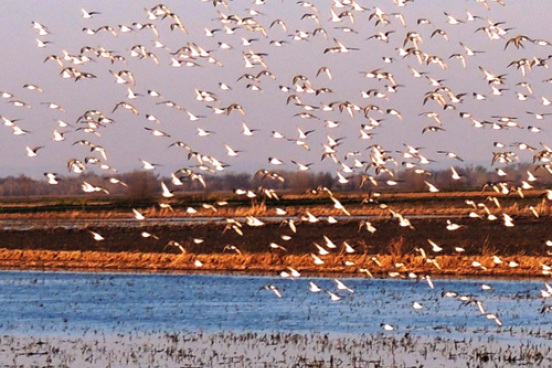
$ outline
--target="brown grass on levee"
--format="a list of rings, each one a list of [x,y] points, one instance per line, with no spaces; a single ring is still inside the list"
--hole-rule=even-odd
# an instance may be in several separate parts
[[[427,262],[422,256],[404,255],[398,262],[394,255],[337,255],[322,257],[324,264],[316,265],[311,254],[299,255],[279,255],[272,253],[240,254],[184,254],[82,251],[14,250],[0,249],[0,268],[7,269],[104,271],[174,272],[242,272],[264,274],[279,274],[283,271],[289,272],[293,269],[308,275],[317,274],[347,274],[351,276],[366,277],[418,278],[426,275],[439,276],[503,276],[507,277],[520,276],[534,277],[541,276],[550,277],[550,272],[544,265],[550,261],[550,257],[505,257],[502,264],[496,264],[492,256],[436,256],[435,262]],[[515,260],[517,266],[513,267],[508,263]],[[345,265],[345,260],[351,263]],[[475,267],[474,262],[480,264]]]

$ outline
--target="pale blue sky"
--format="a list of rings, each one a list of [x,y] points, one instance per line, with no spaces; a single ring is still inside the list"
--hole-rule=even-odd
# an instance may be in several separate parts
[[[404,150],[404,144],[421,147],[422,155],[438,162],[421,167],[428,170],[461,164],[436,151],[454,151],[468,163],[490,165],[494,151],[510,151],[517,153],[522,161],[530,161],[534,153],[510,145],[522,141],[540,150],[542,142],[551,146],[550,116],[541,121],[525,112],[549,113],[552,109],[541,104],[541,97],[552,99],[552,84],[542,82],[552,76],[550,69],[535,66],[525,76],[509,63],[522,58],[547,58],[552,49],[524,41],[525,48],[505,47],[507,40],[518,35],[552,41],[548,25],[551,6],[548,1],[506,1],[506,7],[490,1],[490,11],[475,1],[414,1],[400,8],[390,0],[357,2],[368,10],[354,13],[354,23],[345,15],[339,23],[331,22],[330,7],[338,14],[352,7],[337,8],[333,1],[314,1],[319,13],[289,0],[267,0],[265,6],[250,1],[228,1],[229,9],[198,0],[162,2],[182,20],[189,34],[170,30],[171,19],[148,20],[146,10],[158,4],[153,1],[103,1],[37,2],[8,0],[1,3],[4,18],[1,23],[0,89],[31,105],[30,109],[13,106],[5,99],[0,100],[0,114],[10,119],[22,119],[15,124],[31,133],[16,137],[9,126],[0,126],[0,175],[23,174],[39,177],[46,171],[68,174],[66,162],[73,158],[83,161],[86,156],[102,157],[85,146],[72,144],[84,139],[107,149],[109,164],[121,172],[142,168],[139,159],[162,164],[158,171],[165,175],[182,167],[196,168],[183,149],[169,146],[173,141],[184,141],[195,151],[230,164],[227,170],[296,169],[291,160],[311,165],[311,170],[336,171],[344,167],[328,159],[320,161],[327,137],[344,138],[337,148],[337,158],[351,166],[354,159],[370,161],[368,145],[379,144],[399,163],[406,160],[396,151]],[[383,120],[372,132],[373,140],[360,140],[360,125],[370,123],[361,113],[310,111],[322,120],[302,119],[293,115],[306,110],[285,101],[291,93],[298,95],[303,103],[318,107],[336,101],[349,101],[362,107],[371,104],[401,112],[404,120],[374,111],[369,116]],[[64,66],[95,74],[97,78],[76,81],[60,77],[61,68],[54,61],[42,62],[48,55],[79,54],[82,46],[102,47],[126,58],[128,62],[111,64],[107,58],[93,57],[94,61],[78,66],[64,60]],[[171,68],[169,50],[154,47],[157,40],[173,51],[192,42],[200,46],[225,65],[221,68],[202,59],[195,60],[201,67]],[[434,100],[423,105],[424,94],[435,89],[425,78],[414,79],[408,66],[428,73],[455,93],[466,93],[463,102],[455,105],[456,110],[443,110]],[[263,12],[253,18],[266,29],[268,37],[235,24],[227,24],[229,28],[238,27],[233,35],[217,32],[213,38],[205,36],[204,29],[222,28],[218,13],[249,17],[247,8]],[[401,58],[398,53],[408,32],[417,32],[424,38],[418,49],[427,54],[440,57],[449,65],[445,71],[436,64],[419,65],[414,57]],[[117,123],[98,130],[101,136],[76,130],[75,120],[89,109],[98,109]],[[471,113],[475,119],[494,121],[492,115],[515,116],[522,127],[505,130],[475,129],[470,121],[459,117],[460,111]],[[238,78],[245,73],[256,74],[264,67],[244,68],[243,52],[251,51],[268,54],[263,58],[276,81],[264,76],[257,82]],[[307,76],[314,89],[329,87],[334,93],[319,95],[280,91],[279,85],[292,86],[295,75]],[[127,100],[127,85],[117,85],[110,71],[130,70],[136,77],[132,91],[144,95],[134,100]],[[493,96],[479,66],[496,74],[506,74],[503,96]],[[400,87],[395,94],[384,91],[390,81],[365,78],[361,73],[379,68],[392,73]],[[190,122],[186,113],[156,103],[162,101],[146,95],[148,89],[156,90],[169,100],[206,118]],[[291,36],[298,31],[313,32],[318,26],[313,19],[301,19],[304,13],[316,14],[330,38],[319,35],[295,42]],[[271,138],[271,131],[278,131],[293,139],[298,139],[297,128],[315,131],[304,140],[310,151],[292,142]],[[159,39],[148,29],[121,34],[117,26],[137,23],[154,23],[160,34]],[[509,32],[494,42],[484,32],[475,30],[496,22]],[[438,112],[446,131],[421,133],[424,127],[437,124],[435,120],[418,114],[429,111]],[[234,111],[228,115],[216,115],[206,105],[225,107],[232,103],[243,105],[246,116]],[[160,66],[151,59],[131,58],[130,49],[140,44],[159,58]],[[221,102],[208,103],[195,100],[195,88],[215,93]],[[324,53],[324,49],[337,46],[333,39],[360,50],[344,54]],[[377,25],[369,17],[377,6],[385,12],[390,25]],[[115,27],[117,38],[105,31],[88,36],[82,28],[96,29],[105,25]],[[387,99],[361,97],[361,91],[375,89],[387,95]],[[136,115],[125,109],[112,110],[122,100],[131,103],[140,113]],[[34,21],[45,25],[52,34],[42,37],[30,24]],[[242,135],[242,121],[259,130],[252,138]],[[367,38],[377,33],[391,31],[389,43]],[[25,155],[25,146],[44,146],[33,159]],[[52,142],[53,130],[68,132],[64,142]],[[315,75],[322,65],[331,68],[333,79]],[[102,13],[89,20],[81,17],[81,8]],[[448,57],[455,53],[466,55],[467,69],[463,68],[459,60]],[[145,127],[169,133],[171,138],[152,136]],[[268,157],[278,157],[287,164],[279,167],[268,164]],[[467,56],[460,43],[485,53]],[[66,112],[48,109],[44,102],[54,102],[64,107]],[[448,24],[445,12],[465,22],[459,25]],[[241,152],[236,158],[226,155],[225,144]],[[198,137],[197,127],[216,132],[208,137]],[[440,36],[430,37],[436,28],[447,32],[449,42]],[[242,37],[259,39],[250,46],[242,46]],[[323,120],[340,121],[338,128],[327,128]],[[39,85],[44,92],[23,89],[29,83]],[[486,95],[488,100],[478,102],[471,95],[476,92]],[[270,26],[275,19],[285,20],[287,32],[278,25]],[[58,128],[57,118],[71,123],[74,127]],[[407,23],[405,28],[392,13],[402,13]],[[36,39],[52,42],[44,48],[37,48]],[[482,18],[467,23],[467,11]],[[284,47],[275,47],[269,41],[286,40]],[[517,92],[530,96],[528,101],[516,100]],[[161,124],[146,120],[146,114],[157,116]],[[219,89],[220,81],[230,85],[231,92]],[[335,27],[350,27],[359,33],[347,33]],[[541,133],[530,133],[528,126],[542,127]],[[233,50],[220,49],[219,42],[230,44]],[[249,83],[257,84],[263,91],[247,89]],[[519,82],[530,82],[533,95],[524,87]],[[417,24],[420,18],[430,19],[431,25]],[[506,143],[505,149],[493,147],[495,141]],[[382,61],[383,56],[393,57],[393,63],[387,64]],[[344,160],[347,152],[361,152]],[[87,170],[102,171],[87,164]]]

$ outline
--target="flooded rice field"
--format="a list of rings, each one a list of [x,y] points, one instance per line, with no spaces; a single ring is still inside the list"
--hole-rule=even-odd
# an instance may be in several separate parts
[[[552,329],[552,315],[540,312],[546,304],[541,291],[547,291],[546,283],[534,280],[473,280],[435,279],[433,290],[426,280],[406,280],[353,278],[339,279],[349,289],[344,289],[335,279],[303,277],[292,279],[258,276],[227,275],[177,274],[2,272],[0,277],[3,312],[0,318],[0,332],[77,334],[90,329],[106,332],[151,331],[158,330],[249,331],[324,332],[347,333],[374,333],[382,331],[380,323],[393,324],[395,332],[434,335],[470,336],[481,332],[492,331],[502,338],[510,338],[512,331],[530,330],[534,334],[545,334]],[[498,314],[503,326],[499,326],[480,312],[476,302],[481,302],[487,312]],[[312,282],[322,290],[318,292],[309,291]],[[421,309],[412,308],[414,301],[422,305]],[[333,294],[341,299],[332,301]]]
[[[541,280],[428,279],[424,280],[300,277],[282,277],[226,275],[44,272],[4,271],[0,273],[0,296],[4,310],[0,317],[0,360],[14,365],[93,366],[171,367],[212,366],[246,367],[279,366],[372,366],[376,367],[411,366],[465,366],[470,362],[490,367],[527,365],[542,366],[550,355],[552,323],[547,301],[552,290]]]

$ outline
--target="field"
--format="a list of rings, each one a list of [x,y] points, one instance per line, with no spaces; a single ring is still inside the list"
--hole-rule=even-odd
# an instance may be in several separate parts
[[[376,197],[358,194],[334,195],[346,210],[337,209],[329,195],[284,195],[278,200],[263,201],[245,200],[241,197],[217,195],[180,197],[171,201],[171,208],[162,209],[154,203],[135,203],[103,198],[73,198],[4,202],[0,208],[0,218],[3,224],[0,258],[0,267],[7,268],[124,270],[165,271],[204,270],[215,271],[276,272],[290,267],[303,272],[337,272],[406,277],[409,272],[448,275],[469,275],[473,274],[537,276],[548,273],[552,249],[546,242],[552,235],[548,225],[550,208],[539,191],[526,193],[524,198],[478,192],[387,194]],[[133,209],[145,216],[145,220],[135,220]],[[447,230],[447,221],[460,226],[457,230]],[[277,216],[276,208],[286,210],[286,216]],[[511,217],[513,226],[506,226],[506,215]],[[94,240],[93,233],[101,234],[104,240]],[[316,244],[330,253],[322,256]],[[328,223],[328,217],[336,217],[337,223]],[[295,233],[289,223],[290,217],[295,225]],[[323,261],[315,265],[315,256]],[[188,222],[193,217],[197,222]]]

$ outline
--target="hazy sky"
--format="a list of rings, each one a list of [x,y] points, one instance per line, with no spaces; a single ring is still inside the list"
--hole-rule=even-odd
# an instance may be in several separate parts
[[[14,127],[2,126],[0,137],[0,175],[25,174],[40,178],[45,171],[69,175],[67,161],[74,158],[84,163],[85,157],[96,157],[121,172],[143,168],[140,159],[163,165],[155,170],[165,175],[184,167],[200,172],[197,158],[188,159],[189,150],[168,145],[179,140],[207,159],[206,167],[213,168],[209,156],[229,165],[226,171],[255,171],[259,168],[297,170],[291,160],[309,165],[311,170],[340,171],[347,176],[347,168],[329,158],[320,161],[329,138],[340,139],[335,158],[352,167],[355,159],[365,164],[353,170],[361,173],[371,159],[369,145],[380,145],[399,165],[387,162],[389,169],[400,169],[405,161],[427,170],[471,163],[490,165],[494,152],[514,152],[525,163],[536,153],[519,147],[520,141],[542,151],[542,143],[552,146],[549,115],[540,120],[533,113],[552,113],[552,107],[543,105],[543,97],[552,100],[551,70],[535,64],[524,73],[511,62],[537,57],[547,61],[552,49],[521,37],[524,48],[507,41],[517,36],[552,41],[548,23],[552,5],[546,0],[489,2],[490,10],[476,0],[415,0],[402,7],[389,0],[357,2],[365,11],[334,1],[312,1],[317,8],[305,7],[295,0],[227,1],[228,7],[198,0],[163,1],[173,15],[149,20],[147,11],[159,4],[154,1],[77,1],[39,2],[2,0],[0,88],[15,97],[0,99],[0,114],[28,133],[14,136]],[[181,58],[182,67],[171,67],[171,52],[196,44],[221,64],[210,63],[207,57]],[[114,121],[91,132],[76,129],[87,127],[84,120],[77,121],[87,110],[98,110]],[[60,56],[64,68],[74,68],[81,73],[91,73],[97,78],[62,78],[62,67],[53,60],[43,61],[50,55]],[[504,83],[494,85],[503,95],[494,95],[480,67],[496,75],[505,75]],[[124,57],[124,63],[83,50],[90,61],[78,63],[84,46]],[[421,155],[437,162],[423,165],[419,157],[405,158],[399,151],[406,151],[405,144],[420,148]],[[136,84],[118,84],[112,73],[124,70],[132,72]],[[260,54],[265,64],[246,68],[243,53]],[[235,109],[228,114],[216,114],[211,107],[224,108],[234,103],[243,106],[245,116]],[[212,92],[218,100],[210,102],[196,100],[196,89]],[[380,108],[366,111],[339,111],[340,102],[363,109],[370,104]],[[168,100],[203,118],[191,122],[186,112],[162,103]],[[414,78],[411,67],[442,83],[441,91],[425,77]],[[378,70],[394,79],[366,78],[366,72]],[[500,124],[485,124],[483,129],[475,128],[473,119],[459,117],[462,111],[476,120]],[[37,157],[27,158],[25,147],[43,146]],[[519,127],[508,127],[495,116],[512,117]],[[324,51],[338,46],[336,40],[353,51],[334,53]],[[371,126],[372,139],[361,139],[361,126]],[[84,29],[96,30],[103,26],[112,26],[117,36],[103,29],[90,36]],[[242,122],[257,130],[252,137],[243,135]],[[138,115],[122,107],[112,111],[121,101],[133,105]],[[452,151],[466,161],[462,163],[437,151]],[[81,8],[101,13],[90,19],[83,18]],[[188,33],[172,27],[176,14]],[[420,54],[421,65],[415,55],[399,56],[401,48]],[[49,34],[41,36],[32,21],[45,26]],[[65,133],[65,141],[52,140],[54,130]],[[268,163],[269,156],[283,160],[285,165],[275,166]],[[243,78],[244,74],[255,75],[264,70],[271,72],[256,79]],[[435,90],[440,97],[424,102],[424,95]],[[155,25],[159,38],[148,26],[138,31],[137,23]],[[107,160],[98,152],[90,152],[95,145],[106,149]],[[225,144],[240,151],[236,157],[228,156]],[[197,128],[213,131],[208,137],[198,137]],[[171,135],[158,137],[145,128],[156,129]],[[145,57],[133,57],[131,51],[141,47]],[[291,140],[273,138],[271,131],[278,131]],[[415,33],[420,36],[417,46],[406,37]],[[298,86],[319,90],[318,94],[297,90]],[[49,108],[50,101],[63,107],[65,112]],[[27,84],[39,85],[43,92],[22,87]],[[390,108],[401,112],[402,120],[387,112]],[[297,130],[314,131],[301,140]],[[318,72],[321,67],[329,67],[332,77]],[[30,108],[14,106],[13,100],[24,101]],[[463,23],[452,25],[445,12]],[[85,170],[103,171],[89,162]],[[147,90],[159,91],[161,98],[148,95]],[[430,125],[444,130],[421,132]],[[300,118],[299,113],[310,113],[317,118]],[[132,27],[132,32],[121,32],[120,25]],[[128,99],[128,88],[140,96]],[[229,16],[238,21],[223,23],[221,19]],[[486,96],[485,100],[474,99],[474,92]],[[461,43],[477,53],[471,57]],[[209,38],[204,29],[218,30]],[[440,123],[426,113],[438,113]],[[373,15],[380,8],[382,23]],[[453,54],[464,56],[467,67],[457,58]],[[542,128],[541,132],[531,132],[529,126]],[[71,124],[60,128],[57,119]],[[157,117],[158,122],[146,119],[147,114]],[[451,101],[454,94],[462,98],[460,102]],[[332,106],[334,111],[323,111],[322,106]],[[503,149],[492,144],[497,141],[504,143]],[[220,82],[233,89],[221,90]],[[331,129],[327,121],[340,123]],[[38,48],[37,39],[48,43]],[[397,83],[396,93],[387,88]],[[478,18],[468,21],[467,12]],[[453,108],[445,110],[439,100]],[[387,33],[387,42],[377,38]],[[244,45],[243,39],[252,39],[250,45]],[[299,100],[288,100],[289,95],[296,95]],[[64,51],[73,56],[63,60]],[[293,37],[304,32],[302,40]],[[280,48],[274,42],[285,41]],[[393,58],[387,64],[382,57]],[[88,140],[87,145],[74,142]],[[438,64],[439,57],[447,67]]]

